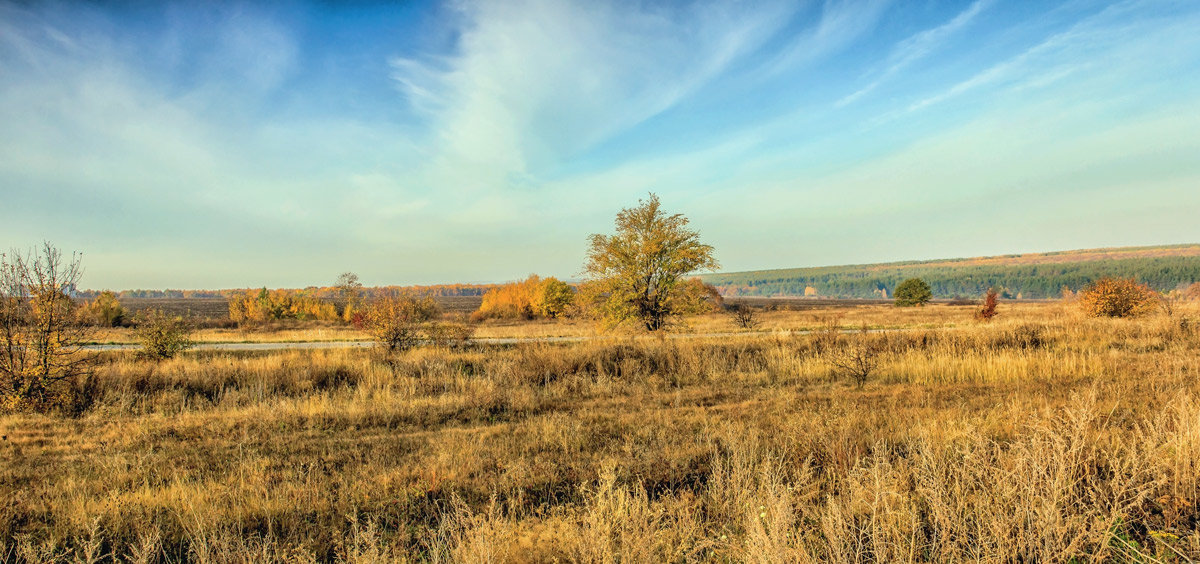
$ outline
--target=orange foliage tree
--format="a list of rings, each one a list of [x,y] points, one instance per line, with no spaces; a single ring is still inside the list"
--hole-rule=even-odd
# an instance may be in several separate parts
[[[1079,292],[1078,299],[1081,308],[1089,315],[1097,317],[1127,317],[1140,315],[1152,312],[1159,303],[1159,294],[1145,284],[1141,284],[1133,279],[1103,278],[1089,285]]]
[[[472,319],[479,321],[487,319],[533,319],[537,317],[555,318],[567,313],[574,298],[574,290],[568,285],[552,277],[542,278],[536,275],[530,275],[526,280],[500,285],[490,290],[483,295],[480,308],[472,315]]]

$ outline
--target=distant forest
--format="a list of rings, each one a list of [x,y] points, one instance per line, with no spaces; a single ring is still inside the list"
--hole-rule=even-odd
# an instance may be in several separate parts
[[[1104,277],[1134,278],[1160,291],[1168,291],[1200,280],[1200,256],[1150,256],[1096,260],[1062,261],[1060,256],[1055,262],[1033,263],[969,264],[972,261],[915,263],[900,263],[755,271],[701,276],[704,281],[717,287],[722,294],[729,296],[814,296],[840,298],[872,298],[891,297],[894,289],[902,280],[913,277],[921,278],[929,284],[936,298],[977,297],[990,288],[997,288],[1005,298],[1041,299],[1061,297],[1064,287],[1075,292],[1089,283]]]

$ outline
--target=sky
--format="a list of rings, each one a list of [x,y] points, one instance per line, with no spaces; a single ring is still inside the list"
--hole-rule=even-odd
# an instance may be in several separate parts
[[[656,2],[557,1],[349,2],[0,2],[0,247],[23,249],[45,242],[83,255],[83,287],[100,289],[328,286],[340,272],[354,271],[369,285],[507,281],[533,273],[571,279],[581,272],[589,233],[612,233],[615,214],[655,192],[668,212],[685,214],[726,271],[958,257],[1112,246],[1200,242],[1200,1],[881,0]]]

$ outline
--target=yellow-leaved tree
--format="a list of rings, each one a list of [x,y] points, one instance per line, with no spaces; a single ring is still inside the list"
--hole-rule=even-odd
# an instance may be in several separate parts
[[[72,380],[85,374],[93,359],[82,348],[87,334],[86,329],[79,321],[75,303],[69,295],[81,278],[80,258],[76,254],[69,260],[64,260],[59,250],[46,242],[41,249],[27,253],[14,252],[0,256],[0,411],[44,411],[74,407],[77,391]]]
[[[713,255],[714,247],[700,242],[698,232],[688,228],[688,219],[681,214],[668,214],[663,211],[658,197],[651,193],[648,199],[618,213],[615,222],[616,231],[613,235],[595,234],[591,236],[584,272],[587,279],[583,292],[600,318],[609,326],[634,322],[650,332],[664,329],[674,316],[684,314],[687,306],[694,304],[690,294],[697,289],[683,284],[687,275],[700,270],[713,270],[719,266]]]

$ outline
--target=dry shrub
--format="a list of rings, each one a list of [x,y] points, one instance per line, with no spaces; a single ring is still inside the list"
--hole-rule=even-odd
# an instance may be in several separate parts
[[[984,321],[989,321],[997,315],[998,296],[999,292],[994,288],[989,288],[985,294],[983,306],[976,314],[977,318]]]
[[[433,298],[427,297],[420,298],[404,294],[393,294],[384,297],[370,304],[366,314],[365,329],[383,349],[389,352],[401,352],[416,346],[425,335],[426,323],[440,312]]]
[[[872,338],[867,335],[858,335],[844,346],[827,353],[828,360],[837,374],[853,381],[861,389],[880,365],[880,356],[885,347],[886,340]]]
[[[1159,294],[1145,284],[1141,284],[1132,279],[1103,278],[1087,286],[1079,293],[1078,300],[1080,306],[1085,313],[1094,317],[1132,317],[1152,313],[1158,305]]]
[[[81,322],[91,325],[102,327],[118,327],[126,320],[127,311],[118,301],[116,294],[106,290],[92,300],[85,303],[79,308],[78,315]]]
[[[755,309],[751,306],[739,303],[726,306],[726,312],[737,326],[744,329],[754,329],[758,327],[759,323],[757,318]]]

